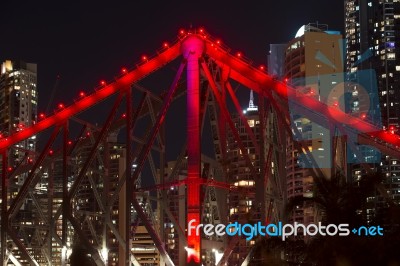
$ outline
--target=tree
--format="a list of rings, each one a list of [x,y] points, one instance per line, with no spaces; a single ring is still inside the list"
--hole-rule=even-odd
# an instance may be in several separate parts
[[[312,238],[310,242],[305,245],[303,252],[307,258],[302,262],[315,265],[400,265],[400,256],[395,250],[400,247],[399,234],[392,234],[381,236],[360,236],[350,233],[350,235],[345,237],[337,236],[316,236]],[[339,174],[333,175],[330,179],[320,178],[314,179],[314,194],[312,198],[300,197],[295,197],[288,203],[287,210],[292,211],[296,206],[301,205],[305,202],[313,202],[322,213],[322,224],[349,224],[351,229],[365,224],[360,214],[366,202],[366,198],[374,194],[377,188],[381,184],[382,176],[379,172],[368,174],[355,183],[347,183],[345,177]]]
[[[75,244],[73,248],[69,260],[70,258],[70,265],[73,266],[94,266],[96,265],[92,259],[88,254],[89,254],[89,251],[81,244]]]

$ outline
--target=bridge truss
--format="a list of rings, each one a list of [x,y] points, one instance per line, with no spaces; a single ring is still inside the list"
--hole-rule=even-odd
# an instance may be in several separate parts
[[[359,144],[370,145],[393,157],[400,158],[400,137],[369,123],[366,119],[345,114],[336,106],[299,92],[288,83],[268,75],[263,68],[256,67],[240,53],[232,54],[230,49],[201,29],[180,32],[177,42],[167,44],[153,57],[146,58],[131,70],[122,69],[122,74],[109,83],[104,82],[90,94],[82,95],[71,105],[63,106],[52,115],[41,118],[36,124],[0,139],[0,151],[2,160],[1,207],[1,265],[9,263],[36,265],[66,265],[73,239],[78,239],[98,265],[112,265],[108,243],[114,238],[121,265],[140,265],[134,254],[132,244],[139,221],[144,225],[160,255],[160,260],[167,265],[182,264],[172,259],[163,223],[168,220],[177,232],[180,247],[186,247],[186,260],[194,265],[202,264],[201,247],[212,241],[223,254],[218,265],[224,265],[240,241],[239,237],[212,239],[204,239],[200,236],[188,235],[186,229],[187,222],[193,219],[200,224],[207,216],[209,223],[227,223],[226,199],[229,194],[246,195],[253,192],[256,202],[248,212],[262,221],[274,222],[283,219],[283,206],[285,199],[285,134],[296,134],[296,128],[291,120],[288,104],[297,112],[326,128],[334,129],[342,136],[353,136]],[[170,169],[165,169],[168,141],[165,136],[167,113],[172,105],[186,95],[186,128],[178,129],[186,132],[186,140]],[[258,140],[242,111],[235,88],[239,83],[242,88],[253,90],[258,96],[259,136]],[[253,189],[239,186],[230,180],[231,157],[228,143],[234,143],[249,172],[255,181]],[[170,87],[160,94],[145,88],[138,83],[172,62],[179,63]],[[25,151],[25,156],[16,163],[11,158],[20,141],[45,135],[46,142],[38,152]],[[100,125],[83,120],[80,115],[98,106],[104,111],[104,102],[109,110]],[[180,188],[185,197],[184,216],[171,208],[170,190]],[[206,159],[202,155],[202,134],[210,134],[215,157]],[[300,141],[295,143],[308,159],[312,169],[313,158],[308,148]],[[249,139],[245,144],[237,123],[243,123],[245,134]],[[258,159],[251,158],[248,147],[254,148]],[[236,218],[244,223],[249,216],[243,214]],[[211,134],[206,132],[205,121],[209,121]],[[152,205],[158,208],[157,218],[152,213]],[[153,185],[145,186],[143,179],[150,179]],[[321,177],[322,173],[315,168],[314,177]],[[153,205],[144,202],[144,197],[154,201]],[[334,163],[343,168],[346,161]],[[124,141],[109,141],[116,136]],[[356,150],[355,143],[347,145]],[[79,127],[79,134],[72,133]],[[23,180],[16,186],[16,179]],[[232,117],[232,108],[237,114]]]

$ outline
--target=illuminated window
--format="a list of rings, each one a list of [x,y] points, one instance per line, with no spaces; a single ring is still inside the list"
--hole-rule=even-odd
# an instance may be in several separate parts
[[[248,120],[248,123],[250,127],[254,127],[254,125],[255,121],[253,120]]]
[[[395,53],[388,53],[387,56],[388,59],[395,59]]]

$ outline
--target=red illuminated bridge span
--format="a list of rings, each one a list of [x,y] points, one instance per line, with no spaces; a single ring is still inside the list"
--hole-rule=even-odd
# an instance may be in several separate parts
[[[233,54],[230,49],[201,29],[180,32],[177,41],[171,44],[165,43],[155,57],[146,57],[132,70],[122,69],[121,75],[111,82],[104,82],[91,93],[81,93],[79,100],[68,106],[62,106],[52,115],[39,115],[39,122],[0,139],[0,149],[2,156],[2,185],[1,260],[37,265],[41,264],[65,265],[73,244],[71,239],[77,239],[85,246],[97,265],[107,265],[117,257],[120,265],[139,265],[140,251],[149,247],[136,246],[135,233],[142,224],[154,243],[161,260],[167,265],[206,264],[203,258],[215,258],[218,252],[223,254],[217,265],[224,265],[230,260],[233,249],[242,242],[238,237],[223,239],[205,239],[200,236],[187,236],[185,229],[188,220],[203,221],[208,211],[217,223],[226,222],[226,198],[232,193],[254,196],[257,207],[249,208],[248,213],[257,213],[261,221],[277,221],[281,218],[282,200],[277,198],[283,193],[279,185],[283,177],[284,159],[281,148],[287,136],[295,130],[289,114],[289,104],[300,114],[326,128],[336,128],[342,136],[355,136],[357,144],[370,145],[389,155],[400,159],[400,137],[392,132],[387,132],[367,121],[364,116],[360,118],[346,114],[335,105],[329,105],[313,96],[302,94],[287,82],[278,80],[265,72],[264,67],[254,66],[241,53]],[[186,132],[186,138],[180,152],[170,165],[166,160],[168,141],[165,132],[169,108],[186,94],[186,129],[174,128]],[[243,88],[254,91],[258,97],[258,110],[255,114],[259,120],[262,140],[258,139],[242,111],[234,87],[238,84]],[[177,68],[169,88],[160,94],[146,88],[138,82],[152,79],[160,68],[173,63]],[[250,176],[256,177],[254,181],[229,181],[232,147],[227,144],[233,142]],[[21,153],[22,141],[46,135],[46,143],[40,151]],[[97,107],[107,111],[102,125],[94,125],[84,120],[82,115]],[[215,158],[208,158],[202,154],[205,133],[211,135],[210,146],[214,147]],[[313,163],[311,151],[301,141],[295,144]],[[125,138],[122,145],[109,140],[121,131],[125,133],[118,136]],[[157,218],[152,214],[154,204],[148,204],[152,199],[157,203]],[[276,193],[266,199],[266,190],[271,187]],[[166,233],[165,220],[175,229]],[[152,186],[139,185],[147,179],[152,180]],[[17,151],[24,155],[13,161],[13,155]],[[210,134],[204,126],[206,119],[210,124]],[[76,137],[73,132],[78,124],[81,129]],[[248,144],[257,156],[252,157]],[[339,166],[345,167],[346,162],[338,162]],[[247,134],[246,143],[241,134]],[[214,251],[204,249],[216,246]],[[239,131],[239,124],[243,126],[243,131]],[[314,176],[320,175],[317,168]],[[118,167],[112,167],[118,160]],[[240,255],[238,260],[245,261]],[[183,195],[185,199],[176,199]],[[28,204],[32,210],[27,211]]]

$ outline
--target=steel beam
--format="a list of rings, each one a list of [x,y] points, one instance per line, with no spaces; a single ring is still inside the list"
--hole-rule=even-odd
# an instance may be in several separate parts
[[[48,141],[44,149],[37,160],[36,161],[24,183],[18,193],[16,197],[8,210],[7,214],[9,219],[11,219],[16,215],[16,211],[22,206],[23,202],[23,201],[28,193],[29,189],[30,189],[34,186],[35,186],[39,178],[37,175],[36,171],[39,167],[47,155],[50,148],[53,143],[59,132],[60,127],[56,127],[53,131],[53,132]]]
[[[1,260],[1,265],[3,266],[5,262],[6,258],[6,249],[8,225],[7,204],[8,202],[7,197],[9,182],[7,174],[7,152],[5,149],[2,153],[2,158],[1,156],[2,162],[2,174],[1,172],[2,180],[2,188],[1,221],[1,254],[0,252]]]
[[[248,123],[247,119],[243,114],[243,112],[241,108],[238,100],[236,96],[233,91],[232,87],[229,81],[225,81],[227,82],[225,84],[229,94],[235,106],[237,112],[245,127],[246,132],[249,136],[252,142],[254,147],[255,147],[256,153],[260,155],[260,150],[259,143],[257,143],[257,141],[253,131],[251,129]]]
[[[244,146],[242,141],[232,120],[222,98],[217,89],[217,87],[214,80],[213,80],[209,70],[204,62],[201,62],[203,69],[213,91],[213,93],[216,98],[219,105],[221,111],[224,116],[225,119],[230,127],[232,133],[234,137],[237,142],[240,149],[248,167],[249,167],[252,176],[257,176],[256,170],[255,169],[249,157],[247,150]]]
[[[135,182],[142,170],[148,154],[152,146],[157,135],[161,125],[165,118],[166,113],[172,100],[177,87],[177,84],[180,78],[184,68],[187,62],[182,62],[179,68],[172,84],[165,98],[164,103],[158,115],[157,120],[150,133],[150,135],[145,146],[142,149],[137,161],[137,166],[132,176],[132,182]],[[164,245],[160,239],[157,233],[149,222],[139,203],[137,201],[135,191],[133,193],[132,203],[137,212],[140,217],[149,233],[152,237],[155,243],[155,244],[164,260],[168,265],[173,265],[173,264],[166,251]],[[127,178],[130,177],[126,174]]]
[[[122,93],[120,93],[117,98],[107,119],[98,136],[97,137],[96,141],[89,153],[88,158],[83,165],[81,170],[74,183],[69,191],[69,193],[68,197],[69,201],[74,197],[83,178],[88,168],[92,162],[97,151],[97,149],[99,145],[105,137],[108,130],[111,125],[111,123],[113,120],[120,103],[122,99]]]

